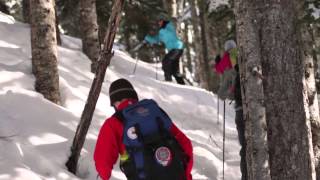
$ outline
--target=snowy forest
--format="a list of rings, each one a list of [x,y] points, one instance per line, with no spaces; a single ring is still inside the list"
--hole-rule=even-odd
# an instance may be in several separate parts
[[[0,180],[126,180],[320,180],[320,116],[318,95],[320,87],[320,0],[273,0],[267,1],[249,0],[0,0]],[[152,108],[152,120],[137,120],[128,112],[135,108],[141,115]],[[157,103],[152,107],[145,104],[149,99]]]

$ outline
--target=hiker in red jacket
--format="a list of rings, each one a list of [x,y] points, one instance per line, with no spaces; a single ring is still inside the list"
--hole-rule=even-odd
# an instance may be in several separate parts
[[[110,178],[113,167],[117,160],[120,154],[120,163],[130,158],[127,152],[126,147],[123,142],[124,125],[115,113],[114,115],[107,119],[103,125],[100,130],[95,149],[94,156],[95,163],[97,171],[99,175],[103,180],[107,180]],[[116,112],[118,112],[124,109],[129,106],[134,104],[138,102],[138,97],[136,92],[130,82],[124,79],[118,79],[111,84],[109,91],[111,105],[115,108]],[[181,132],[172,122],[170,129],[170,133],[176,140],[180,146],[183,152],[186,156],[187,161],[185,164],[185,174],[183,179],[192,180],[191,172],[193,163],[193,153],[191,141],[187,137],[183,132]],[[126,174],[128,179],[130,180],[130,177]],[[179,179],[169,179],[172,180],[181,180]],[[131,178],[131,179],[140,180],[140,179]],[[145,180],[150,180],[146,178]]]
[[[224,100],[227,99],[233,100],[234,98],[234,88],[236,73],[234,66],[235,65],[237,60],[236,59],[237,53],[236,44],[234,40],[229,40],[225,42],[225,51],[221,59],[218,55],[215,60],[216,62],[214,67],[217,74],[220,75],[220,83],[219,88],[217,93],[220,99]]]

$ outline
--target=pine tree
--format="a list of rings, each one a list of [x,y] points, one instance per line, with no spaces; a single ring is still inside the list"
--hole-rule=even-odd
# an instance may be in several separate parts
[[[31,35],[32,57],[32,70],[34,75],[36,79],[35,84],[35,90],[43,94],[45,98],[55,103],[60,103],[59,80],[57,64],[57,46],[55,24],[55,19],[54,0],[30,0],[31,26]]]

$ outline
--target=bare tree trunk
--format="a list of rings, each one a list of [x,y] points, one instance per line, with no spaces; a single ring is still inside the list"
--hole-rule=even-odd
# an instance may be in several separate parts
[[[80,25],[82,37],[82,49],[83,51],[88,57],[91,61],[91,72],[95,72],[97,68],[97,63],[99,56],[100,48],[98,32],[97,16],[96,11],[96,1],[94,0],[80,0]]]
[[[305,49],[304,54],[305,71],[306,81],[306,87],[308,95],[308,99],[307,100],[309,108],[310,117],[309,117],[311,122],[312,138],[314,155],[315,167],[317,176],[317,180],[319,180],[320,178],[320,123],[319,112],[319,108],[316,89],[315,84],[314,68],[313,61],[312,52],[309,51],[310,50],[312,51],[312,49]],[[306,37],[304,37],[304,40],[307,40]],[[308,42],[304,42],[306,43],[310,43],[310,41]],[[307,44],[308,48],[310,48],[309,44],[308,46]],[[307,36],[307,34],[304,35]]]
[[[178,17],[178,6],[177,1],[179,0],[171,0],[171,11],[172,9],[171,16],[174,17]]]
[[[170,16],[171,15],[172,15],[173,12],[172,5],[173,0],[162,0],[162,3],[164,8]]]
[[[191,54],[190,52],[191,50],[189,40],[188,34],[189,32],[189,24],[187,23],[185,23],[185,28],[183,34],[184,40],[186,47],[186,53],[187,63],[187,67],[190,73],[194,72],[193,71],[192,62]]]
[[[205,11],[206,7],[206,0],[200,0],[198,1],[199,5],[199,15],[201,31],[200,31],[202,51],[203,61],[203,71],[204,69],[207,74],[208,72],[208,58],[209,60],[208,49],[207,32],[207,26],[205,18],[206,14]]]
[[[245,77],[242,81],[244,85],[244,96],[246,100],[244,106],[250,108],[246,111],[248,147],[247,146],[248,162],[248,171],[249,179],[265,179],[280,180],[291,180],[296,179],[313,180],[315,179],[311,130],[309,118],[309,109],[306,101],[307,97],[307,93],[304,88],[305,84],[305,79],[302,55],[300,49],[298,22],[297,14],[300,12],[297,10],[299,0],[289,0],[264,2],[256,0],[240,0],[235,2],[236,6],[237,26],[237,34],[240,51],[242,57],[241,62]],[[267,127],[264,120],[260,122],[260,128],[254,129],[250,129],[252,124],[250,117],[257,116],[257,118],[266,118]],[[258,103],[256,105],[247,100],[249,96],[255,94],[259,89],[260,95],[252,99]],[[249,84],[252,77],[260,77],[260,80],[254,80],[255,85],[250,87]],[[259,107],[261,113],[249,110],[252,105]],[[262,144],[259,146],[254,145],[249,141],[258,141],[254,138],[260,139]],[[250,133],[259,131],[263,133],[251,138]],[[255,158],[258,151],[263,152],[261,159]],[[265,147],[266,143],[265,130],[267,130],[268,148]],[[257,165],[254,160],[259,160]],[[249,64],[251,59],[253,63]]]
[[[189,0],[190,6],[191,8],[192,22],[194,34],[194,40],[193,42],[195,46],[197,60],[196,65],[196,75],[197,73],[200,81],[200,86],[205,89],[208,89],[209,87],[208,82],[208,78],[207,71],[205,71],[205,61],[202,55],[203,55],[203,50],[201,47],[201,38],[199,22],[199,16],[198,18],[196,7],[195,0]]]
[[[23,18],[25,23],[30,23],[30,0],[22,0],[22,4]]]
[[[312,50],[313,66],[314,73],[315,78],[317,77],[319,80],[319,77],[316,76],[320,76],[319,75],[318,68],[318,64],[317,49],[318,51],[316,36],[315,38],[315,33],[314,31],[315,27],[310,25],[311,24],[307,24],[306,27],[311,39],[312,43],[311,47],[310,47]],[[315,81],[316,85],[317,92],[319,92],[320,90],[320,81]]]
[[[307,24],[303,24],[301,31],[303,48],[302,55],[303,55],[305,72],[306,84],[307,97],[307,101],[309,109],[309,116],[311,124],[312,138],[313,147],[314,155],[314,159],[316,174],[316,180],[320,180],[320,125],[319,108],[317,94],[315,79],[314,60],[313,52],[314,52],[313,46],[314,44],[314,39],[313,39]]]
[[[55,17],[56,23],[55,21],[56,27],[56,32],[57,44],[60,45],[62,44],[62,42],[60,34],[59,24],[59,20],[57,12],[57,8],[55,4]]]
[[[126,50],[129,51],[130,51],[132,47],[130,39],[130,35],[132,34],[129,33],[124,33],[123,36],[124,36],[124,40],[126,45]]]
[[[215,77],[216,75],[211,76],[211,71],[209,65],[210,58],[212,57],[211,53],[209,52],[213,50],[213,46],[211,40],[210,42],[209,29],[208,16],[207,11],[208,7],[208,1],[206,0],[200,0],[199,3],[200,14],[199,16],[200,20],[201,32],[202,48],[203,52],[203,73],[206,73],[207,80],[206,80],[208,84],[208,90],[212,90],[215,89],[215,83],[216,83],[214,79],[219,79]]]
[[[271,176],[273,180],[282,180],[303,179],[308,180],[315,179],[313,158],[313,154],[310,121],[308,117],[309,109],[306,101],[308,92],[304,91],[305,79],[302,56],[299,41],[300,34],[297,28],[298,21],[297,14],[299,13],[297,5],[298,0],[282,0],[284,1],[272,2],[268,6],[264,3],[257,3],[258,7],[264,9],[263,17],[260,25],[262,37],[260,41],[265,43],[259,45],[263,54],[262,61],[264,65],[262,71],[266,78],[264,82],[265,94],[265,100],[267,112],[268,134]]]
[[[35,90],[43,94],[45,98],[55,103],[59,103],[60,101],[59,82],[59,78],[57,64],[57,44],[56,40],[55,19],[55,15],[54,4],[53,0],[30,0],[31,26],[31,35],[32,57],[32,70],[34,75],[36,79],[35,84]]]
[[[308,24],[307,27],[309,33],[311,38],[312,44],[311,49],[312,47],[312,55],[314,67],[314,71],[316,72],[314,72],[316,75],[318,68],[318,63],[317,50],[317,46],[316,39],[314,33],[314,27],[310,27],[312,26]]]
[[[260,45],[256,31],[254,21],[251,19],[255,18],[254,11],[250,4],[247,0],[240,0],[236,2],[235,9],[236,13],[237,33],[238,34],[237,38],[240,55],[239,59],[241,82],[241,88],[243,103],[243,108],[245,124],[246,129],[245,130],[247,145],[247,160],[248,180],[271,180],[270,173],[270,166],[268,162],[269,158],[268,151],[267,137],[266,110],[263,102],[264,96],[264,91],[261,78],[256,74],[261,72],[262,63],[261,60],[261,54],[258,49]],[[254,51],[256,53],[250,53]]]
[[[95,77],[92,84],[87,101],[81,116],[81,119],[76,132],[71,149],[71,154],[66,164],[69,171],[75,174],[77,169],[78,160],[80,155],[81,150],[85,141],[85,138],[92,120],[92,118],[96,105],[98,99],[100,94],[102,85],[104,80],[106,70],[110,63],[111,59],[113,55],[112,48],[117,29],[119,25],[121,17],[121,13],[124,5],[124,0],[115,0],[112,10],[112,13],[109,19],[108,26],[104,42],[104,47],[99,57],[99,62],[98,60],[99,65],[95,73]]]

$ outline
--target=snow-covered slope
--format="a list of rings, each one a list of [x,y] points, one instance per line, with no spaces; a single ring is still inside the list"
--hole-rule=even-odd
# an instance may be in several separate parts
[[[194,179],[207,179],[212,180],[221,179],[222,173],[222,112],[218,123],[217,110],[217,101],[216,96],[202,89],[188,86],[183,86],[173,83],[164,82],[162,74],[158,72],[160,80],[156,80],[156,69],[160,70],[160,65],[152,65],[138,61],[136,73],[132,74],[136,61],[123,52],[117,50],[110,66],[107,71],[103,87],[81,157],[78,177],[67,172],[64,165],[68,155],[70,146],[94,76],[90,71],[89,59],[81,52],[81,40],[66,36],[62,36],[63,44],[59,49],[59,64],[60,88],[62,99],[62,106],[58,106],[44,99],[42,95],[35,92],[33,87],[34,79],[31,70],[30,35],[29,25],[14,21],[11,17],[0,13],[0,180],[28,180],[47,179],[68,180],[82,178],[88,180],[93,180],[97,177],[92,156],[99,129],[105,119],[113,113],[113,108],[109,106],[108,89],[111,82],[121,77],[126,78],[135,86],[141,98],[153,98],[165,109],[175,122],[190,138],[193,144],[195,162],[193,172]],[[226,114],[226,166],[225,179],[230,180],[240,180],[237,133],[234,123],[234,112],[232,106],[227,103]],[[125,179],[116,164],[112,179]],[[220,109],[221,113],[223,105],[220,101]]]

